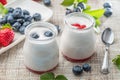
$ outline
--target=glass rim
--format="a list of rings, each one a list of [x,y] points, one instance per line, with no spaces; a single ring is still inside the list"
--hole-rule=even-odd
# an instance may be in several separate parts
[[[80,31],[84,30],[88,30],[92,28],[94,25],[95,27],[95,21],[93,17],[85,13],[78,12],[74,12],[72,13],[71,13],[65,16],[65,22],[64,20],[65,24],[66,24],[71,28],[77,30],[78,30],[77,28],[73,28],[71,24],[68,22],[67,18],[73,15],[74,14],[78,14],[87,18],[90,20],[91,20],[91,22],[90,26],[84,29],[79,30]]]
[[[28,25],[25,29],[25,36],[30,36],[28,34],[30,30],[38,25],[38,27],[45,27],[50,29],[54,34],[53,36],[47,39],[42,40],[34,39],[27,37],[30,39],[28,40],[39,41],[46,41],[54,39],[56,36],[57,38],[57,35],[58,33],[56,28],[54,27],[56,26],[51,23],[42,21],[37,21],[39,22],[34,22]],[[48,26],[47,27],[47,25],[48,25]],[[32,27],[31,28],[31,26],[32,26]],[[56,30],[53,30],[54,29]]]

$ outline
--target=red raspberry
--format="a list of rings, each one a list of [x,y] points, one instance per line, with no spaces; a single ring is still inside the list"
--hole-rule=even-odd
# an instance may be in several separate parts
[[[13,40],[14,38],[14,33],[12,29],[6,28],[5,29],[1,29],[0,32],[0,45],[4,47],[8,46]]]
[[[5,0],[0,0],[0,3],[4,4],[3,5],[7,4],[7,1]]]
[[[78,29],[82,29],[86,28],[86,25],[81,25],[78,23],[74,23],[76,24],[70,24],[73,26],[77,27]]]
[[[82,29],[86,28],[86,25],[82,25],[77,29]]]

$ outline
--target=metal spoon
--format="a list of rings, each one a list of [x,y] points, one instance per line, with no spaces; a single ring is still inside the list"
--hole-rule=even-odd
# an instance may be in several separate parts
[[[108,74],[109,72],[109,56],[108,58],[109,51],[109,46],[113,43],[114,39],[114,35],[111,29],[112,28],[107,28],[103,31],[102,36],[102,40],[106,47],[105,49],[105,53],[102,66],[101,71],[103,74]]]

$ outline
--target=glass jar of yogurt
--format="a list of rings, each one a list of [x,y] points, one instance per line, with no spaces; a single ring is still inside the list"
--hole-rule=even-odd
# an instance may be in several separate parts
[[[26,31],[25,29],[25,34],[26,38],[23,49],[24,57],[25,66],[31,71],[35,73],[41,74],[42,73],[50,71],[57,67],[59,60],[59,49],[56,41],[56,37],[58,33],[56,27],[53,25],[49,23],[45,22],[35,22],[27,26]]]
[[[61,36],[60,45],[60,51],[67,60],[74,62],[79,61],[83,61],[88,59],[92,56],[95,51],[94,47],[95,48],[96,39],[95,34],[93,28],[95,25],[95,23],[94,18],[88,15],[83,13],[76,12],[74,13],[68,14],[65,18],[65,26],[63,32]]]

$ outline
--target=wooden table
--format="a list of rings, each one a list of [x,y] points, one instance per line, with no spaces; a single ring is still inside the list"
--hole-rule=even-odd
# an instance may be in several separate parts
[[[120,70],[119,70],[115,67],[111,61],[117,54],[120,54],[120,0],[107,0],[109,1],[113,4],[112,9],[113,7],[113,15],[109,18],[102,17],[101,20],[102,20],[102,24],[100,28],[102,32],[105,28],[106,27],[111,27],[113,30],[115,34],[115,40],[114,44],[110,47],[110,72],[108,75],[104,75],[100,73],[100,69],[102,61],[104,54],[104,47],[103,42],[102,44],[100,37],[101,39],[101,34],[99,34],[97,35],[97,39],[96,54],[88,61],[85,63],[89,63],[92,67],[92,71],[88,73],[84,72],[81,76],[77,76],[77,77],[73,75],[71,70],[73,65],[79,64],[77,65],[81,65],[84,63],[72,63],[68,61],[67,61],[63,58],[61,54],[60,55],[60,60],[59,65],[56,70],[52,71],[56,74],[63,74],[70,80],[120,80]],[[0,80],[39,80],[39,75],[29,72],[25,67],[23,61],[23,52],[22,52],[24,41],[23,41],[11,49],[4,53],[0,55]],[[60,0],[52,0],[52,5],[50,8],[53,10],[54,14],[50,21],[50,22],[54,24],[58,24],[62,27],[64,27],[63,20],[64,18],[65,8],[60,5]],[[89,4],[92,5],[93,9],[100,8],[104,7],[102,6],[105,1],[106,0],[89,0]]]

